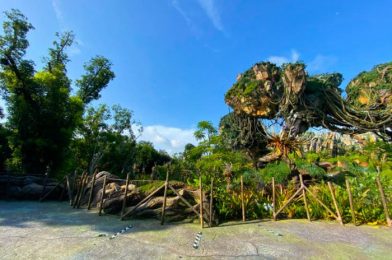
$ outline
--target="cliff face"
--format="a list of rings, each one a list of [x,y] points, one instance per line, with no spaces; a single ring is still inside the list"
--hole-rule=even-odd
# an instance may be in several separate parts
[[[331,155],[335,156],[343,153],[349,151],[358,150],[360,151],[367,144],[376,142],[379,138],[375,134],[371,133],[360,134],[351,136],[344,134],[340,134],[333,132],[329,132],[327,133],[315,134],[307,143],[303,145],[304,152],[312,152],[319,153],[323,151],[328,151]]]

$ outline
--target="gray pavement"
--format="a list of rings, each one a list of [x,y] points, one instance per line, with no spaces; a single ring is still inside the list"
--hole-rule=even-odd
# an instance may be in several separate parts
[[[172,223],[161,226],[158,220],[151,219],[120,221],[117,216],[107,215],[99,217],[95,210],[73,209],[66,203],[52,202],[39,202],[18,201],[12,202],[0,201],[0,259],[173,259],[202,257],[209,259],[235,258],[258,259],[392,259],[392,228],[382,227],[344,225],[344,227],[334,222],[308,222],[304,220],[259,221],[247,222],[230,222],[218,227],[200,229],[199,224],[189,223]],[[131,229],[113,239],[109,239],[111,235],[131,224]],[[194,250],[193,245],[196,234],[201,231],[202,235],[199,248]]]

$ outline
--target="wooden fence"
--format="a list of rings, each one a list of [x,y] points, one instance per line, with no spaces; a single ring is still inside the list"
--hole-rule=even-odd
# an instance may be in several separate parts
[[[164,190],[164,200],[161,213],[161,224],[163,225],[165,221],[165,215],[167,192],[169,189],[177,195],[185,205],[191,209],[199,217],[201,228],[203,228],[206,221],[211,228],[212,223],[214,192],[214,181],[212,178],[209,197],[210,201],[208,210],[204,208],[203,188],[201,177],[199,178],[200,203],[194,206],[180,194],[169,182],[169,172],[167,172],[165,182],[158,188],[151,192],[148,196],[143,199],[134,207],[126,211],[128,188],[128,183],[153,182],[149,180],[131,180],[129,173],[126,179],[116,179],[108,178],[105,174],[102,186],[103,191],[101,196],[98,210],[98,214],[102,215],[102,206],[105,199],[105,189],[108,181],[125,183],[124,197],[122,203],[122,207],[120,217],[121,220],[132,215],[142,204],[147,202],[151,199],[159,192]],[[333,205],[333,209],[324,202],[313,192],[305,185],[301,175],[299,177],[299,187],[289,199],[278,208],[278,204],[276,200],[276,185],[273,177],[271,185],[272,189],[272,218],[276,221],[279,214],[295,200],[302,197],[307,218],[310,222],[311,219],[307,197],[310,197],[320,205],[342,225],[344,224],[336,197],[334,184],[327,182]],[[93,193],[93,189],[96,184],[96,171],[91,177],[85,172],[80,176],[75,176],[71,185],[71,176],[65,176],[59,184],[64,183],[68,196],[70,204],[73,208],[80,208],[81,199],[83,192],[90,181],[92,184],[86,209],[90,210]],[[392,223],[389,214],[384,190],[379,177],[377,175],[376,182],[386,219],[387,226],[391,227]],[[351,191],[350,183],[346,179],[346,191],[349,199],[350,211],[352,218],[352,222],[356,225],[355,204],[355,198],[353,198]],[[244,199],[244,187],[243,176],[240,177],[240,193],[242,217],[242,221],[246,222],[246,211]],[[57,187],[55,187],[41,197],[40,201],[43,201]],[[199,212],[194,208],[199,207]]]

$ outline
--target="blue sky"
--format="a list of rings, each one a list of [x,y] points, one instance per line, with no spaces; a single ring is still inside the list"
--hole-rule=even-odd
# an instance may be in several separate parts
[[[70,58],[69,70],[71,78],[77,79],[82,72],[83,63],[96,54],[105,56],[111,60],[117,77],[103,93],[100,102],[110,104],[118,104],[133,110],[136,118],[143,124],[145,130],[141,139],[150,140],[158,147],[174,152],[181,151],[185,143],[194,142],[192,135],[198,121],[206,119],[218,125],[219,119],[229,111],[223,100],[224,94],[234,82],[237,74],[245,70],[258,61],[267,60],[279,63],[300,60],[308,64],[309,73],[342,72],[345,79],[342,87],[359,72],[370,69],[373,65],[392,60],[392,1],[341,1],[237,0],[226,1],[222,0],[66,0],[0,0],[0,12],[18,7],[36,28],[29,36],[31,45],[27,55],[39,65],[57,31],[74,30],[78,44],[69,50]],[[2,13],[0,20],[5,20]]]

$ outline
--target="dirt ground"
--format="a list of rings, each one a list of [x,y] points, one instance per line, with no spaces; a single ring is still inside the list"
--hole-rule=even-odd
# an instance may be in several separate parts
[[[209,259],[234,258],[277,259],[392,259],[392,228],[348,225],[342,226],[333,222],[308,222],[304,220],[259,221],[243,223],[239,222],[227,223],[219,227],[200,229],[199,224],[181,223],[160,225],[159,221],[153,219],[120,221],[117,216],[99,216],[95,210],[73,209],[66,203],[52,202],[10,202],[0,201],[0,259],[171,259],[203,257]],[[131,229],[113,239],[108,238],[128,225],[133,225]],[[198,250],[193,248],[195,237],[199,231],[203,231]]]

